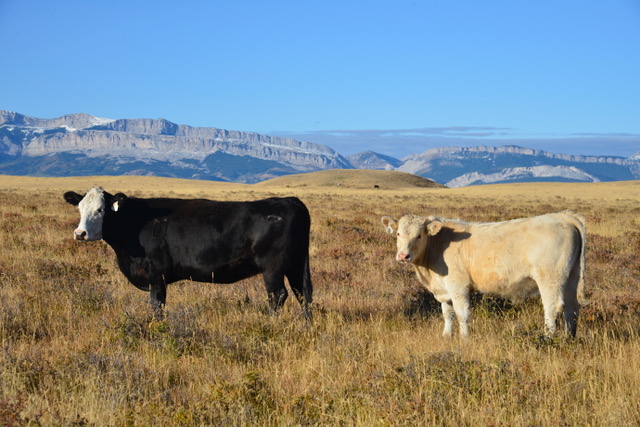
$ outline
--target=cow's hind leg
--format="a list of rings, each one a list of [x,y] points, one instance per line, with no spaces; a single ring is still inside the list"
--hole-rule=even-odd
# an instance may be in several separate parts
[[[263,271],[263,277],[268,296],[270,308],[275,312],[282,307],[288,297],[288,293],[284,284],[284,274],[279,272]]]
[[[565,302],[563,310],[563,314],[565,326],[565,331],[573,337],[577,336],[576,335],[577,329],[577,324],[579,312],[579,304],[577,298],[574,296],[572,300],[570,296],[565,296]]]
[[[560,293],[560,286],[550,282],[546,282],[543,286],[539,285],[539,290],[544,310],[545,324],[545,333],[549,336],[553,336],[556,332],[556,322],[563,305]]]
[[[310,274],[308,269],[308,265],[297,266],[286,274],[289,283],[294,295],[302,307],[305,319],[311,320],[310,304],[312,301],[312,292],[310,278]]]

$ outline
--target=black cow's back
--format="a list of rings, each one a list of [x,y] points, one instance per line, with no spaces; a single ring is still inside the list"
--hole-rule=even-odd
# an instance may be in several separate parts
[[[311,303],[311,284],[309,276],[308,256],[310,217],[306,207],[298,198],[290,197],[244,202],[160,198],[148,199],[128,198],[119,211],[106,214],[103,228],[104,238],[116,251],[121,269],[133,284],[142,289],[150,289],[184,279],[205,282],[230,283],[262,273],[269,289],[278,287],[279,299],[286,299],[282,282],[285,275],[298,295],[305,293],[304,303]]]

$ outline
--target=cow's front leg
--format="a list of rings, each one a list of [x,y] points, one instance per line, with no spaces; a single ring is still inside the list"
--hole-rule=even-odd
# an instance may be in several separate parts
[[[166,286],[164,282],[158,282],[150,285],[150,302],[156,319],[161,319],[163,316],[163,310],[166,300]]]
[[[443,337],[452,337],[453,333],[455,314],[451,301],[443,302],[442,301],[441,306],[444,320],[444,324]]]
[[[288,296],[288,293],[284,284],[284,274],[282,273],[266,271],[268,272],[263,272],[263,277],[268,295],[270,308],[275,312],[283,306]]]
[[[470,300],[470,297],[468,293],[461,292],[457,292],[452,295],[452,299],[453,309],[457,318],[459,325],[460,335],[463,337],[468,337],[469,333]]]

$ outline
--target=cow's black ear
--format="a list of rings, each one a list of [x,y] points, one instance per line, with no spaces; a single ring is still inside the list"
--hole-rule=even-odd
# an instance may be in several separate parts
[[[125,205],[128,198],[125,194],[121,193],[116,193],[113,197],[111,201],[111,210],[115,211],[116,212],[120,210]]]
[[[64,193],[64,198],[66,202],[72,205],[77,206],[81,200],[82,200],[83,196],[77,193],[72,191],[67,191],[69,192]]]

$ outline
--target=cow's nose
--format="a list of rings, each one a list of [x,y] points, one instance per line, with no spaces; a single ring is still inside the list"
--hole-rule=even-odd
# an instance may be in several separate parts
[[[410,259],[410,255],[407,253],[402,252],[398,252],[396,257],[397,261],[409,261]]]
[[[85,240],[86,238],[87,232],[83,230],[75,230],[74,234],[75,240]]]

